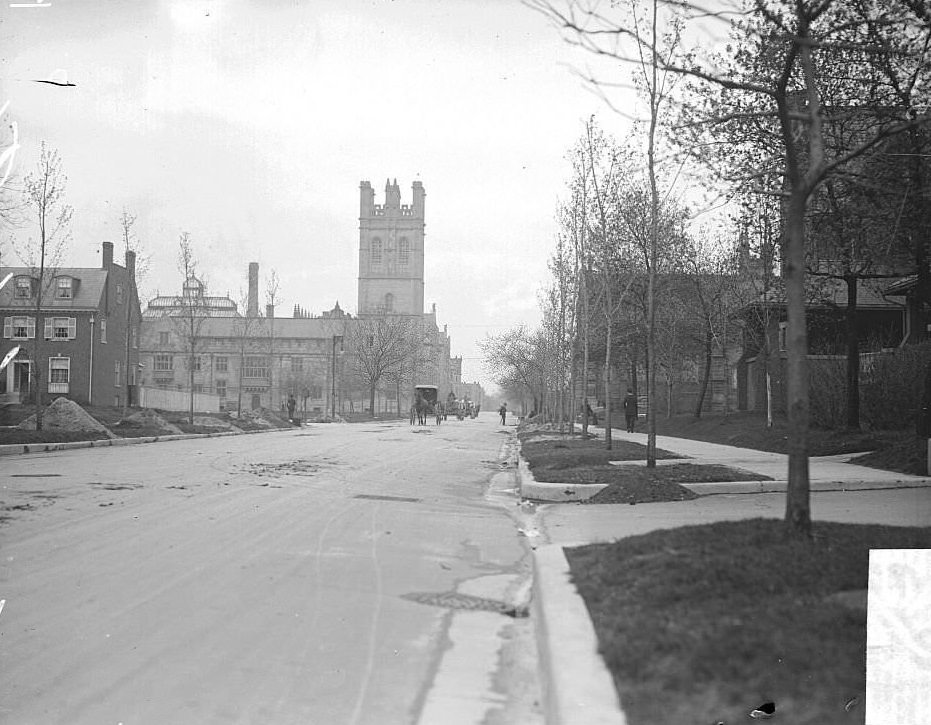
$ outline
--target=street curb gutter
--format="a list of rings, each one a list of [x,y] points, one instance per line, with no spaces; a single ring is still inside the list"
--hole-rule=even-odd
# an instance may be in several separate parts
[[[597,638],[587,608],[571,582],[570,569],[561,545],[549,545],[534,550],[534,580],[533,613],[539,656],[541,683],[545,701],[545,721],[547,725],[626,725],[626,718],[622,710],[613,679],[598,651]]]
[[[85,448],[120,446],[167,441],[222,437],[227,436],[264,433],[292,430],[292,428],[273,428],[268,429],[249,431],[224,431],[213,433],[172,434],[168,435],[127,438],[103,439],[99,440],[46,443],[6,444],[0,445],[0,456],[47,452]]]
[[[870,480],[810,480],[810,490],[823,492],[886,489],[917,488],[931,486],[931,478],[923,477],[910,477],[898,479]],[[730,493],[746,494],[761,493],[786,492],[788,484],[786,480],[776,481],[770,480],[764,481],[754,480],[748,481],[694,483],[680,483],[680,485],[700,495],[708,495]]]

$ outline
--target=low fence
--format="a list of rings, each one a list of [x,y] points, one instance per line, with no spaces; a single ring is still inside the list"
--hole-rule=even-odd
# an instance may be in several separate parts
[[[190,393],[186,391],[170,390],[146,387],[140,387],[138,405],[144,407],[175,411],[187,411],[190,407]],[[210,413],[221,412],[221,398],[217,395],[208,393],[194,392],[194,408],[196,412]]]

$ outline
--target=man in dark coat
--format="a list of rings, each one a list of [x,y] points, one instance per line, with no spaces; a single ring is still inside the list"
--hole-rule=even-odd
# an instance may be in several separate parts
[[[638,405],[637,398],[634,394],[631,388],[628,388],[623,403],[627,432],[631,433],[634,432],[636,422],[638,415]]]

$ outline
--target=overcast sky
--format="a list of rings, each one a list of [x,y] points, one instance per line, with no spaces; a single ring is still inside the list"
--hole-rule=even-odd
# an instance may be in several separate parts
[[[42,0],[51,6],[14,8],[6,0],[0,11],[0,106],[10,101],[6,119],[17,122],[22,148],[15,161],[20,176],[33,168],[41,139],[60,152],[69,181],[66,199],[75,207],[70,265],[97,266],[101,241],[113,241],[121,259],[119,216],[123,208],[138,216],[136,230],[152,263],[142,291],[172,294],[181,288],[176,263],[179,232],[188,230],[211,292],[239,297],[249,261],[259,262],[262,279],[274,268],[282,281],[279,315],[289,316],[295,303],[317,314],[336,303],[354,313],[357,299],[359,182],[370,179],[382,204],[386,178],[397,179],[407,204],[413,180],[422,180],[426,191],[426,308],[436,302],[439,322],[448,325],[454,353],[464,356],[463,379],[485,381],[477,341],[511,326],[538,323],[537,293],[547,276],[546,261],[554,245],[554,213],[569,174],[564,156],[593,112],[607,129],[623,137],[628,121],[612,113],[572,72],[593,61],[565,44],[545,19],[514,0],[133,0]],[[73,88],[34,83],[58,69],[65,69]],[[3,242],[4,262],[11,261],[10,244]]]

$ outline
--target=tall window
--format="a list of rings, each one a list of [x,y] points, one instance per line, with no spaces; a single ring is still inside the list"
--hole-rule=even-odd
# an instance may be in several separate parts
[[[68,340],[76,338],[76,318],[62,317],[46,318],[44,322],[44,333],[46,339]]]
[[[402,238],[399,242],[398,260],[400,265],[407,265],[410,260],[410,241],[406,238]]]
[[[215,372],[228,372],[228,358],[225,356],[217,356],[215,359]]]
[[[114,381],[115,387],[121,387],[120,377],[121,379],[121,361],[117,360],[114,366]]]
[[[384,301],[385,310],[388,312],[392,312],[394,308],[394,295],[391,293],[386,293]]]
[[[116,283],[116,302],[118,305],[123,303],[123,287],[121,283]]]
[[[15,279],[14,294],[16,298],[30,298],[32,295],[32,278],[21,276]]]
[[[298,356],[291,356],[290,360],[292,373],[299,373],[303,372],[303,358]]]
[[[107,343],[107,319],[100,319],[100,343]]]
[[[16,317],[4,317],[3,337],[10,339],[33,339],[35,336],[35,318],[24,316],[18,316]]]
[[[372,240],[371,245],[371,260],[372,264],[382,264],[383,258],[383,242],[377,238]]]
[[[49,357],[49,378],[48,393],[68,393],[70,380],[70,357]]]
[[[216,380],[216,394],[221,398],[226,398],[227,394],[227,380]]]
[[[200,372],[202,367],[201,364],[201,358],[198,354],[192,357],[188,357],[186,361],[186,365],[187,369],[192,370],[196,372]]]
[[[268,363],[267,358],[260,356],[246,356],[243,371],[243,377],[250,378],[268,378]]]
[[[131,344],[133,349],[138,349],[138,327],[131,327]]]
[[[169,354],[156,354],[154,357],[154,371],[173,371],[173,356]]]

